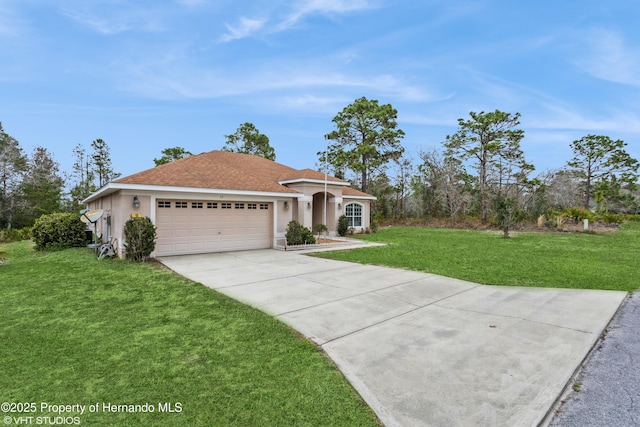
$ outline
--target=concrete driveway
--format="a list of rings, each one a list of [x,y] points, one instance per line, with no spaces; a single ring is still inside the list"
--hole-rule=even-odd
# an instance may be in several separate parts
[[[320,345],[387,426],[451,426],[455,425],[528,426],[542,423],[558,398],[627,295],[623,292],[486,286],[425,273],[309,257],[297,252],[261,250],[160,258],[164,265],[184,276],[277,317]]]

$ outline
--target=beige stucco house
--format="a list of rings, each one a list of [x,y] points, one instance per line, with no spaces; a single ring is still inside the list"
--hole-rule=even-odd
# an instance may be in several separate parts
[[[124,223],[133,216],[148,216],[157,227],[156,251],[151,256],[162,256],[266,248],[272,248],[284,239],[287,225],[293,219],[308,227],[326,222],[330,234],[335,235],[339,216],[346,215],[351,226],[358,230],[370,227],[370,204],[375,197],[351,188],[348,182],[324,174],[310,169],[298,170],[257,156],[220,151],[212,151],[179,160],[112,181],[84,200],[89,209],[104,209],[104,216],[98,223],[98,234],[104,238],[109,237],[118,239],[118,253],[122,256]]]

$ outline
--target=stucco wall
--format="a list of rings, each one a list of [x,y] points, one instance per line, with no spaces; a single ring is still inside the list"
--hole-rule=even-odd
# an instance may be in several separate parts
[[[287,200],[278,200],[275,204],[277,207],[277,234],[283,236],[286,231],[287,226],[290,221],[294,218],[294,213],[297,209],[297,199],[285,199]],[[285,208],[285,201],[287,202],[287,208]]]
[[[118,255],[122,256],[124,237],[123,229],[126,221],[131,218],[132,213],[138,213],[144,216],[151,216],[151,202],[152,198],[150,195],[136,194],[123,191],[118,191],[88,204],[90,209],[104,209],[104,216],[97,222],[98,235],[105,243],[109,238],[117,240]],[[140,202],[140,207],[136,209],[133,205],[133,197],[137,195]],[[107,225],[109,219],[111,225]]]
[[[240,196],[174,192],[137,192],[130,190],[119,190],[90,203],[88,207],[92,209],[103,209],[106,213],[98,222],[98,234],[104,242],[109,237],[117,239],[118,247],[118,255],[122,257],[124,240],[123,229],[126,222],[134,213],[149,217],[155,222],[157,200],[165,198],[170,199],[195,200],[211,200],[218,201],[223,200],[268,202],[273,203],[273,241],[283,238],[288,224],[293,218],[308,228],[324,222],[324,185],[316,183],[305,183],[296,186],[296,190],[305,192],[305,196],[299,198],[287,197],[279,199],[249,195]],[[359,229],[365,229],[370,226],[371,205],[369,200],[342,197],[342,186],[328,186],[326,225],[331,235],[335,235],[338,217],[344,214],[346,205],[353,201],[363,206],[363,225]],[[133,207],[134,196],[138,197],[141,205],[137,208]],[[110,226],[108,230],[106,217],[110,217]],[[289,207],[285,209],[285,201]]]

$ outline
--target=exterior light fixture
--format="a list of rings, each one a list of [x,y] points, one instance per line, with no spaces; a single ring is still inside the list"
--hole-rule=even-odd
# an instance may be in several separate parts
[[[309,201],[307,204],[307,208],[310,209],[311,208],[311,204]]]
[[[338,209],[341,210],[342,208],[342,204],[340,203],[338,203]]]
[[[288,201],[285,200],[284,203],[284,208],[287,209],[289,208],[289,204]]]
[[[137,195],[133,197],[133,207],[137,209],[140,207],[140,201]]]

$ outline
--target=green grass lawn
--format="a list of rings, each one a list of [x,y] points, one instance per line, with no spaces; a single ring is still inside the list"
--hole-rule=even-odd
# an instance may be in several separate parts
[[[341,260],[398,267],[429,272],[485,284],[502,285],[620,290],[631,291],[640,288],[640,223],[630,223],[613,233],[598,234],[547,232],[513,233],[511,239],[504,239],[500,232],[412,227],[393,227],[382,230],[375,234],[361,236],[364,240],[388,243],[389,246],[323,253],[317,255]]]
[[[56,252],[34,252],[26,242],[3,245],[8,251],[7,262],[0,267],[0,401],[63,404],[100,404],[100,412],[81,415],[81,425],[102,426],[300,426],[379,426],[374,414],[353,390],[332,362],[319,350],[276,319],[157,267],[114,260],[98,260],[87,249],[73,249]],[[104,413],[102,403],[121,405],[150,403],[155,407],[154,413]],[[173,409],[181,408],[181,412],[159,413],[158,403],[171,402]]]

